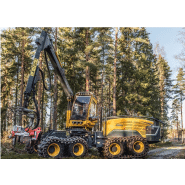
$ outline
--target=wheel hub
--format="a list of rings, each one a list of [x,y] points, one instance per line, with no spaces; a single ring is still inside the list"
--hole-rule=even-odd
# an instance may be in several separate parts
[[[79,150],[79,147],[77,146],[74,147],[74,151],[76,154]]]
[[[55,150],[54,146],[50,146],[49,149],[49,153],[53,153]]]
[[[80,143],[76,143],[73,148],[73,153],[77,156],[79,156],[83,154],[84,150],[84,146]]]
[[[52,157],[56,157],[60,152],[60,148],[59,144],[55,143],[51,143],[48,147],[47,151],[48,155]]]
[[[111,149],[112,152],[116,152],[117,151],[117,147],[115,146],[114,145]]]
[[[109,151],[113,156],[114,154],[114,156],[119,154],[121,152],[121,148],[119,144],[117,143],[112,143],[109,147]]]
[[[136,144],[135,147],[136,150],[139,150],[140,149],[140,145],[138,144]]]
[[[134,151],[137,153],[142,153],[144,151],[145,147],[144,143],[141,141],[136,141],[133,146]]]

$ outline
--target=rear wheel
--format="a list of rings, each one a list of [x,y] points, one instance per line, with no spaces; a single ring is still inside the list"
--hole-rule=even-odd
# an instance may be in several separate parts
[[[106,140],[105,144],[103,148],[103,152],[104,156],[111,159],[114,158],[121,158],[122,154],[123,156],[124,149],[123,144],[120,140],[119,138],[114,138]]]
[[[83,139],[81,138],[79,139],[78,139],[69,145],[69,147],[68,151],[70,155],[70,156],[75,157],[83,157],[87,154],[88,148],[87,142]]]
[[[135,138],[134,136],[128,144],[128,149],[131,154],[135,157],[142,157],[146,156],[149,149],[149,147],[146,139],[142,137],[138,136],[135,136]]]

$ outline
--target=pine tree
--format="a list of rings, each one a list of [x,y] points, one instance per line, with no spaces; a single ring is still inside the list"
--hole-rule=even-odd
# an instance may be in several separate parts
[[[117,55],[117,39],[118,33],[118,29],[116,26],[115,31],[115,47],[114,62],[114,76],[113,91],[113,116],[116,116],[116,69]]]
[[[179,100],[175,98],[174,100],[173,98],[172,107],[171,115],[170,119],[171,117],[172,127],[176,128],[174,127],[176,127],[177,133],[176,131],[178,140],[179,140],[179,128],[180,124],[178,116],[180,112],[180,102]]]
[[[8,28],[8,29],[3,31],[1,37],[2,35],[2,68],[9,68],[9,69],[6,76],[5,74],[2,79],[2,84],[8,85],[9,82],[9,88],[6,88],[2,90],[2,98],[6,103],[6,100],[11,102],[5,105],[8,105],[3,107],[5,115],[7,115],[8,107],[21,105],[21,99],[22,91],[19,91],[20,87],[20,81],[21,61],[26,60],[27,62],[21,67],[24,69],[24,73],[27,75],[29,71],[31,65],[33,48],[31,44],[32,41],[31,36],[33,29],[31,28],[25,28],[27,29],[20,28],[16,28],[12,29]],[[14,124],[19,123],[15,113]],[[10,118],[10,120],[7,120],[8,124],[12,123]],[[6,73],[6,69],[3,69],[3,73]],[[5,97],[10,97],[10,99],[9,100]],[[23,71],[22,72],[22,76],[24,76]],[[7,79],[8,75],[9,77],[8,82]],[[18,99],[20,99],[19,103]],[[24,84],[23,82],[22,85]]]
[[[99,110],[100,118],[100,122],[101,124],[103,118],[102,117],[103,110],[107,112],[107,107],[108,105],[109,107],[109,113],[110,111],[110,97],[111,99],[110,86],[111,84],[110,77],[113,73],[112,72],[113,57],[112,59],[109,55],[113,53],[113,45],[112,47],[113,42],[112,35],[111,37],[112,32],[112,28],[107,27],[97,28],[95,27],[93,30],[96,36],[93,40],[93,47],[94,47],[91,53],[91,58],[92,62],[90,76],[91,81],[94,85],[92,86],[92,90],[91,90],[97,97],[99,101],[99,105],[97,105],[101,108]],[[108,101],[107,99],[107,93],[106,93],[109,88],[109,99]],[[110,85],[108,89],[107,85]],[[93,89],[94,86],[95,89]]]
[[[88,91],[89,91],[90,81],[89,74],[90,76],[90,63],[91,59],[90,56],[92,49],[92,44],[91,46],[92,41],[91,38],[92,34],[91,29],[90,27],[81,27],[79,28],[74,28],[74,33],[76,49],[78,50],[78,54],[80,58],[80,60],[84,63],[85,71],[85,79],[86,77],[85,90]]]
[[[57,83],[58,78],[57,74],[54,74],[54,107],[53,122],[53,129],[56,130],[57,130],[57,107],[58,93],[58,87],[57,85],[58,81]],[[55,28],[55,50],[57,53],[57,28]]]
[[[25,82],[25,76],[27,64],[27,62],[24,62],[29,60],[31,64],[32,58],[32,54],[33,48],[31,44],[32,40],[31,38],[31,34],[32,34],[34,30],[35,29],[26,27],[27,28],[21,27],[16,27],[15,30],[15,34],[17,35],[17,39],[16,39],[19,43],[19,48],[21,64],[21,78],[20,95],[20,106],[23,107],[23,94],[25,86],[24,80]],[[20,119],[19,121],[21,127],[22,125],[22,116],[20,113]],[[28,53],[29,50],[32,53]],[[28,72],[27,73],[28,75]]]
[[[18,70],[17,59],[15,55],[14,57],[14,51],[16,51],[16,47],[14,35],[14,30],[12,29],[9,29],[2,31],[1,38],[2,38],[1,43],[2,50],[1,57],[1,104],[2,105],[1,110],[1,129],[2,135],[6,128],[7,122],[12,121],[8,119],[8,107],[11,105],[8,103],[12,102],[12,98],[14,97],[9,95],[12,94],[14,94],[11,92],[15,90],[16,95],[15,96],[15,101],[17,101],[17,93],[18,95],[17,89],[18,83],[16,83],[18,80],[18,78],[16,78],[18,75]],[[16,89],[14,89],[12,88],[15,83],[16,85]]]
[[[180,106],[181,120],[182,136],[182,144],[183,142],[183,121],[182,116],[183,114],[182,103],[185,98],[185,71],[184,73],[183,68],[179,68],[179,70],[176,79],[177,77],[177,82],[174,86],[175,92],[175,99],[176,99],[180,102]]]

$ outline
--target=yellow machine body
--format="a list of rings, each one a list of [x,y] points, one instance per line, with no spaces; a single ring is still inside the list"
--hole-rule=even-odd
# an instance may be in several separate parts
[[[116,119],[111,119],[104,122],[103,127],[103,132],[104,136],[109,136],[112,131],[122,130],[123,131],[135,131],[139,133],[142,137],[146,138],[146,130],[147,126],[150,126],[154,124],[154,122],[152,121],[147,120],[143,119],[133,118],[114,118]]]

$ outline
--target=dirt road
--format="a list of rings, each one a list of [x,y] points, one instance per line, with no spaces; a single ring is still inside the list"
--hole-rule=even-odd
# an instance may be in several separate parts
[[[150,159],[175,159],[178,153],[182,151],[184,148],[185,150],[185,145],[183,146],[179,144],[175,144],[175,146],[165,147],[154,149],[150,150],[148,153],[147,158]]]

